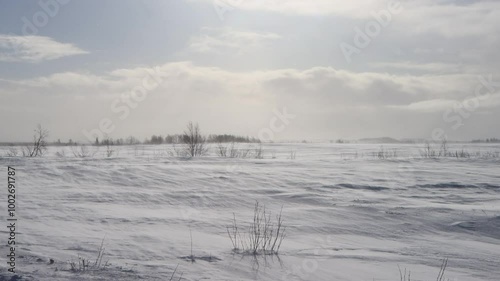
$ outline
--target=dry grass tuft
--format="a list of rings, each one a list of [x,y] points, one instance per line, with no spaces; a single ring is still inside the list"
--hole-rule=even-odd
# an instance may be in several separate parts
[[[253,220],[245,230],[239,227],[236,220],[236,217],[233,213],[233,224],[227,227],[227,233],[233,246],[233,251],[237,253],[256,255],[278,255],[279,250],[283,241],[286,236],[286,228],[283,224],[282,211],[276,216],[275,220],[272,220],[272,214],[266,210],[265,206],[261,206],[258,201],[255,203]]]
[[[79,273],[83,273],[92,271],[96,271],[105,269],[109,264],[109,261],[106,261],[103,265],[103,257],[105,253],[104,242],[105,238],[103,238],[99,247],[96,259],[92,263],[90,259],[89,259],[79,256],[77,261],[72,261],[74,260],[69,261],[70,269],[72,272]]]
[[[449,281],[449,279],[445,279],[445,274],[448,263],[448,259],[444,259],[442,262],[436,281]],[[411,281],[411,271],[407,271],[406,267],[403,271],[398,265],[398,267],[400,275],[400,281]]]

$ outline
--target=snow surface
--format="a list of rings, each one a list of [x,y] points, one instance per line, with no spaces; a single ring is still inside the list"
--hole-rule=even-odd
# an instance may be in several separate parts
[[[176,281],[182,272],[183,280],[399,280],[399,267],[411,270],[412,280],[435,280],[443,257],[450,259],[446,278],[458,281],[481,280],[500,280],[500,158],[440,159],[420,159],[418,149],[423,145],[384,145],[384,149],[398,152],[398,158],[379,159],[371,155],[380,149],[380,145],[356,144],[266,144],[265,159],[230,159],[211,156],[194,159],[168,157],[169,146],[118,146],[118,155],[106,158],[102,147],[93,158],[75,158],[68,147],[52,147],[45,158],[1,158],[1,181],[6,183],[8,164],[17,168],[18,246],[17,274],[24,280],[168,280],[178,264]],[[242,225],[251,219],[255,200],[277,213],[282,205],[287,234],[279,256],[256,257],[233,254],[226,232],[234,214]],[[94,259],[101,240],[105,237],[105,259],[111,264],[107,269],[89,273],[72,273],[67,262],[82,257]],[[473,144],[453,144],[450,149],[466,149],[470,151],[499,152],[500,145]],[[6,188],[2,188],[0,208],[1,219],[6,226]],[[193,254],[198,258],[194,264],[181,258],[191,254],[190,230],[193,238]],[[2,261],[0,280],[10,280],[12,274],[6,272],[6,264]],[[6,241],[8,234],[5,227],[0,227],[0,241]],[[1,256],[6,257],[7,246],[1,248]],[[296,159],[290,159],[290,151],[296,151]],[[65,158],[55,155],[65,149]],[[0,155],[7,151],[8,147],[1,147]]]

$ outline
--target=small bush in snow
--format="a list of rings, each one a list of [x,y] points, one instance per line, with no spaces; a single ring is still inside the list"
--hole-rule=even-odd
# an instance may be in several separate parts
[[[232,243],[234,252],[245,254],[260,255],[277,255],[283,241],[286,236],[286,228],[283,224],[282,209],[276,217],[276,221],[272,220],[272,214],[266,210],[265,206],[260,206],[257,201],[254,208],[254,213],[253,220],[247,229],[238,226],[235,215],[233,215],[233,224],[227,227],[227,233]]]
[[[104,243],[104,239],[103,239],[99,248],[98,251],[96,259],[92,262],[88,259],[78,256],[78,260],[76,261],[69,261],[70,269],[73,272],[78,272],[80,273],[100,270],[104,269],[109,265],[107,260],[103,265],[103,257],[105,253]]]

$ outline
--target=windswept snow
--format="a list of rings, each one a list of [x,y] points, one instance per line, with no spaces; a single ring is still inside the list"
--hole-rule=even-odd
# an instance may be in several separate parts
[[[107,159],[101,150],[94,157],[83,159],[73,157],[69,148],[52,147],[45,158],[0,158],[1,167],[13,166],[17,169],[18,233],[18,276],[31,280],[168,280],[178,263],[177,276],[182,272],[182,280],[399,280],[398,266],[411,270],[412,280],[436,280],[442,258],[449,258],[447,278],[461,281],[484,280],[500,280],[500,158],[440,159],[422,159],[417,157],[419,145],[385,145],[386,149],[397,149],[399,157],[379,160],[370,154],[379,150],[380,145],[352,144],[269,144],[264,146],[266,159],[232,159],[210,156],[194,159],[167,157],[168,146],[139,146],[119,147],[119,154]],[[282,206],[288,236],[284,241],[279,256],[253,257],[233,254],[226,230],[235,213],[240,225],[251,219],[255,200],[277,214]],[[83,274],[70,272],[67,261],[83,257],[94,259],[101,241],[105,237],[105,259],[111,264],[106,270]],[[466,145],[468,151],[499,152],[500,145]],[[0,212],[2,218],[6,217],[6,192],[4,187],[1,197]],[[190,230],[193,238],[193,254],[200,258],[193,263],[181,258],[191,255]],[[11,274],[6,271],[6,264],[2,262],[0,280],[9,280]],[[6,227],[1,227],[0,241],[7,241]],[[288,159],[291,151],[296,151],[296,159]],[[66,150],[65,157],[56,156],[62,149]],[[2,172],[1,179],[6,182],[7,172]],[[463,149],[461,144],[450,149]],[[8,148],[0,148],[0,156]],[[5,256],[7,247],[0,252]]]

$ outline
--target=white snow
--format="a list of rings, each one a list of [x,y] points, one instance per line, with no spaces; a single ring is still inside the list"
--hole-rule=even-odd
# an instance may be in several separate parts
[[[85,159],[75,158],[68,147],[51,147],[47,156],[35,159],[23,158],[0,158],[2,170],[0,180],[7,183],[7,165],[17,168],[18,234],[18,274],[28,280],[168,280],[177,264],[184,280],[399,280],[398,265],[411,271],[412,280],[436,280],[442,258],[450,259],[446,278],[462,281],[483,280],[500,280],[500,158],[440,159],[420,159],[418,150],[422,145],[384,145],[384,149],[398,149],[398,158],[378,159],[370,154],[379,150],[380,145],[358,144],[265,144],[265,159],[232,159],[210,156],[194,159],[168,157],[166,152],[171,146],[120,146],[118,155],[107,159],[102,148],[94,157]],[[255,200],[277,213],[282,205],[287,234],[279,256],[255,257],[233,254],[226,232],[234,213],[241,224],[251,219]],[[84,274],[70,272],[67,261],[83,256],[94,260],[102,238],[105,237],[106,257],[112,265],[105,270]],[[500,145],[476,144],[453,144],[450,149],[499,152]],[[6,225],[6,186],[0,194],[0,211],[2,222]],[[193,263],[180,259],[191,254],[190,230],[193,237],[193,255],[204,258]],[[2,262],[0,280],[9,280],[6,264]],[[0,241],[5,245],[7,238],[6,227],[1,226]],[[296,151],[296,159],[288,159],[291,151]],[[9,148],[0,146],[0,156]],[[65,157],[55,156],[65,148]],[[0,252],[5,258],[6,245]],[[47,264],[50,258],[55,260],[55,264]],[[270,158],[274,150],[277,159]]]

